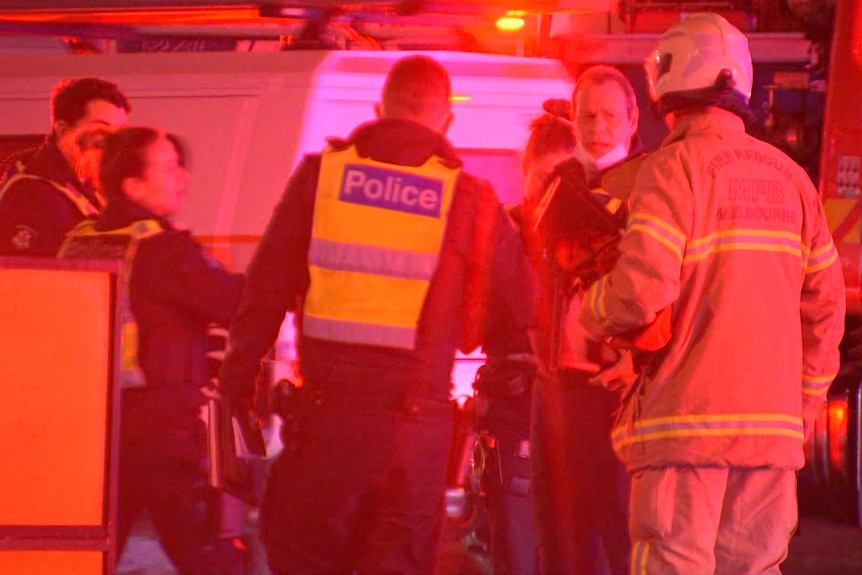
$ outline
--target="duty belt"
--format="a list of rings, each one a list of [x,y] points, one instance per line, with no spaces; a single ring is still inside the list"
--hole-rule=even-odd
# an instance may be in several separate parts
[[[328,390],[317,388],[306,388],[299,391],[303,398],[299,401],[304,408],[311,409],[326,406],[355,409],[364,413],[398,413],[409,416],[436,419],[447,419],[453,417],[455,410],[455,405],[449,401],[444,402],[423,398],[411,397],[407,394],[382,393],[378,392],[373,393],[356,391]]]

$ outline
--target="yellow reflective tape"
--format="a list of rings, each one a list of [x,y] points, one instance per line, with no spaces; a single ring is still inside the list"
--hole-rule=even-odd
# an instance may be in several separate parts
[[[807,274],[811,274],[826,268],[832,265],[838,258],[837,252],[833,252],[831,256],[825,260],[817,264],[806,267],[805,272]]]
[[[741,236],[766,237],[780,239],[787,239],[792,241],[801,243],[801,237],[799,233],[791,232],[741,228],[736,228],[729,230],[719,231],[700,238],[690,240],[688,243],[691,249],[707,244],[717,239],[726,237]]]
[[[645,224],[633,223],[629,229],[633,231],[636,230],[652,237],[662,244],[669,248],[677,257],[682,258],[682,247],[659,233],[657,230]]]
[[[815,258],[829,251],[834,249],[834,242],[830,239],[828,243],[820,248],[817,249],[810,252],[810,257]]]
[[[801,417],[782,414],[764,414],[743,413],[739,414],[719,414],[685,415],[658,417],[640,421],[635,423],[635,427],[651,426],[659,424],[678,423],[719,422],[773,421],[778,422],[786,422],[794,424],[801,424],[802,420]]]
[[[830,383],[837,375],[837,373],[826,375],[816,376],[805,374],[803,373],[802,377],[803,381],[814,384],[823,383]]]
[[[643,212],[636,212],[630,215],[630,221],[632,220],[641,219],[653,223],[678,239],[679,243],[684,244],[686,240],[686,235],[670,224],[659,218],[650,214]]]
[[[660,439],[688,437],[747,435],[752,436],[777,435],[798,439],[803,439],[803,432],[783,428],[741,427],[736,428],[708,429],[704,428],[677,430],[666,430],[643,434],[632,435],[614,441],[616,445],[625,446],[635,443],[640,443]]]
[[[700,261],[716,253],[730,251],[755,251],[785,253],[802,258],[802,253],[801,249],[796,247],[771,244],[765,244],[750,242],[735,242],[733,243],[716,245],[702,252],[686,256],[683,261],[686,264]]]
[[[642,544],[642,551],[640,565],[639,565],[641,572],[645,575],[647,574],[647,562],[650,550],[649,543],[645,541]]]

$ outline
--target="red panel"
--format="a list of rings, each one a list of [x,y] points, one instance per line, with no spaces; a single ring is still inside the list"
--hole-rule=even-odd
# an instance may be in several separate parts
[[[627,31],[635,33],[662,33],[685,17],[690,12],[668,9],[643,9],[641,10],[631,10],[626,17]],[[747,10],[719,10],[715,11],[724,17],[732,24],[744,32],[750,32],[756,29],[756,18]]]

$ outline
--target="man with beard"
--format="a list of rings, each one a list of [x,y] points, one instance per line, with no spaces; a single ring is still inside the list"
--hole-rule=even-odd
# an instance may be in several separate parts
[[[115,84],[98,78],[86,77],[61,81],[53,90],[51,101],[52,130],[42,145],[33,152],[18,156],[8,170],[0,187],[0,255],[55,256],[67,232],[86,217],[97,214],[103,207],[103,200],[96,191],[95,174],[98,168],[98,144],[105,132],[126,124],[131,107],[127,98]]]

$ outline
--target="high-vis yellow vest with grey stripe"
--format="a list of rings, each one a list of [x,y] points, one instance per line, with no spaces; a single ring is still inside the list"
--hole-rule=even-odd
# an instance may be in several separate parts
[[[417,325],[430,281],[436,269],[451,202],[460,170],[447,167],[441,158],[432,157],[421,167],[410,167],[383,163],[359,156],[353,146],[339,151],[329,148],[323,153],[316,196],[309,254],[310,288],[304,303],[303,332],[307,336],[333,341],[407,349],[414,348]]]
[[[93,216],[99,213],[103,205],[96,205],[92,202],[81,192],[73,188],[65,186],[53,180],[39,176],[26,173],[24,164],[20,161],[16,163],[16,172],[5,181],[0,189],[0,200],[12,186],[18,182],[24,180],[40,180],[49,184],[73,204],[83,217]]]
[[[140,387],[145,385],[145,378],[138,362],[138,331],[136,321],[131,311],[129,299],[129,283],[133,268],[133,263],[140,241],[163,231],[162,225],[157,220],[140,220],[124,228],[102,232],[96,231],[94,220],[88,219],[83,221],[70,231],[58,254],[60,258],[79,259],[119,259],[124,262],[123,287],[120,295],[121,333],[122,354],[120,376],[120,388]]]

